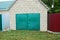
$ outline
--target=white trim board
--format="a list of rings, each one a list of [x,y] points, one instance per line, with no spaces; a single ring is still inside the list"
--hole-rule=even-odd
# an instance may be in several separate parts
[[[47,32],[55,34],[60,34],[60,32],[55,32],[48,30]]]

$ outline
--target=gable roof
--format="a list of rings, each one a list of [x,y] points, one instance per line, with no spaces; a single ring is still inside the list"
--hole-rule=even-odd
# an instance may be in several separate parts
[[[51,9],[43,2],[41,1],[43,0],[39,0],[39,1],[47,10]]]
[[[12,5],[13,5],[16,0],[0,0],[0,11],[7,10],[9,10]]]

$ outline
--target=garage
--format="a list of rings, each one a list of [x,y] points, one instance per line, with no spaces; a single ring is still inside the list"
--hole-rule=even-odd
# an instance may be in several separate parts
[[[2,14],[2,25],[1,23],[2,27],[2,29],[1,27],[2,31],[11,30],[36,30],[43,31],[47,31],[47,13],[49,9],[41,0],[9,0],[11,1],[7,0],[2,0],[4,1],[1,0],[0,5],[0,14]],[[6,15],[6,13],[7,13],[7,14]]]
[[[16,30],[40,30],[40,13],[23,13],[21,14],[16,14]]]

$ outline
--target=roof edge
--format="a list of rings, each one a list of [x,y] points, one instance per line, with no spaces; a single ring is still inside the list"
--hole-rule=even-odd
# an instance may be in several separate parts
[[[1,11],[9,11],[13,5],[15,4],[16,0],[12,3],[14,4],[11,4],[11,6],[6,9],[0,10]],[[4,1],[2,2],[6,2],[8,1]]]
[[[50,9],[45,3],[40,0],[39,1],[47,10],[51,10]]]

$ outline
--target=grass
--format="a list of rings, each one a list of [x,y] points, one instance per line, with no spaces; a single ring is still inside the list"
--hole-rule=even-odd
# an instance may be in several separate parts
[[[26,31],[22,30],[15,30],[17,31],[12,31],[0,32],[0,40],[60,40],[60,34],[51,34],[46,32],[34,31],[28,31],[24,30]]]

